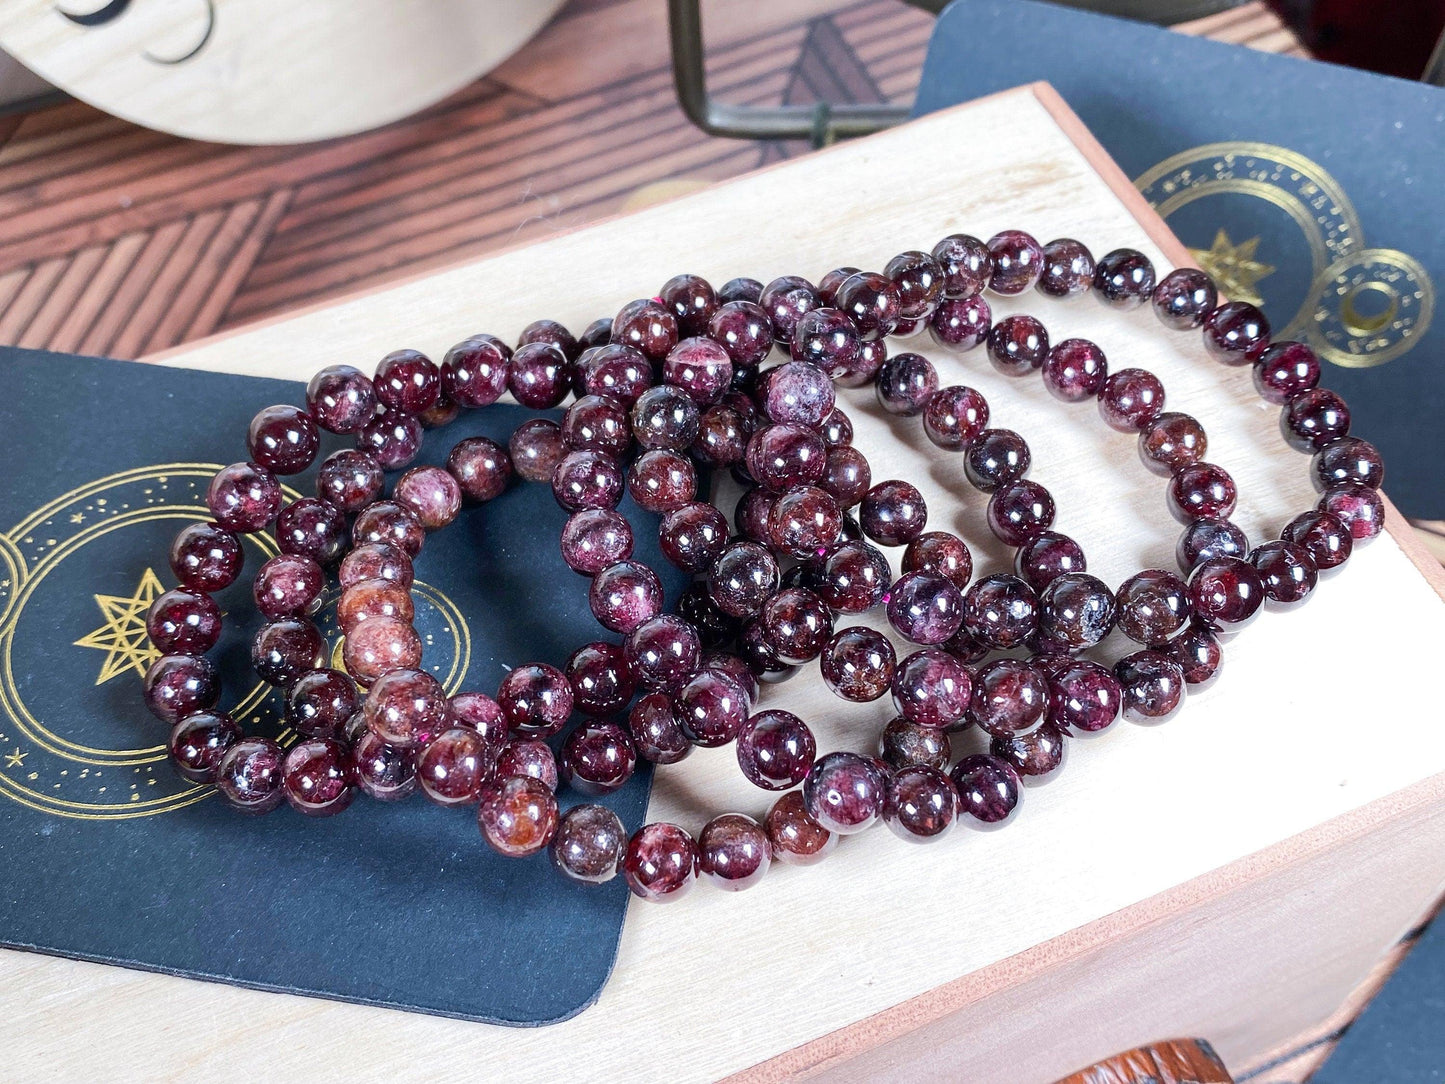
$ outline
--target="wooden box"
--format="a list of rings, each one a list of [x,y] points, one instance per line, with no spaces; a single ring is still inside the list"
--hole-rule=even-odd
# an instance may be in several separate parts
[[[1027,793],[1021,817],[1003,833],[958,832],[935,847],[906,847],[885,831],[852,838],[818,868],[777,868],[754,890],[734,896],[702,887],[673,907],[633,902],[615,975],[596,1005],[561,1025],[516,1031],[0,951],[0,994],[9,1028],[5,1076],[68,1079],[704,1079],[940,1079],[1008,1084],[1050,1080],[1121,1048],[1177,1034],[1208,1037],[1238,1075],[1331,1014],[1445,885],[1445,722],[1434,682],[1445,645],[1442,576],[1392,509],[1388,529],[1296,613],[1266,614],[1229,644],[1222,678],[1163,727],[1120,724],[1097,741],[1075,741],[1060,777]],[[985,237],[1005,227],[1081,239],[1096,252],[1135,245],[1167,269],[1188,255],[1052,90],[1038,84],[979,101],[613,221],[167,354],[164,363],[303,379],[328,362],[370,363],[392,347],[414,346],[434,355],[479,329],[513,337],[528,320],[549,315],[577,328],[684,270],[711,278],[819,275],[840,263],[879,268],[891,255],[959,230]],[[1165,509],[1162,482],[1137,463],[1132,440],[1106,428],[1092,406],[1055,403],[1037,381],[1000,377],[980,350],[951,356],[924,337],[911,346],[936,359],[944,383],[971,383],[990,397],[994,421],[1030,438],[1037,477],[1060,499],[1059,526],[1085,544],[1092,570],[1112,584],[1142,566],[1170,567],[1178,528]],[[1257,540],[1315,501],[1303,457],[1285,448],[1247,373],[1208,361],[1196,335],[1166,331],[1147,309],[1119,315],[1087,297],[1064,304],[1032,294],[995,303],[995,313],[1036,311],[1057,340],[1077,334],[1101,343],[1115,368],[1141,364],[1164,378],[1171,406],[1197,414],[1210,432],[1210,458],[1232,471],[1242,492],[1237,519]],[[929,447],[916,423],[883,415],[867,390],[840,394],[878,479],[905,476],[925,490],[936,525],[964,535],[986,573],[1007,561],[982,524],[983,499],[963,481],[961,461]],[[761,816],[770,800],[740,779],[731,749],[704,751],[658,775],[650,815],[697,828],[709,814],[731,809]],[[814,721],[822,748],[865,748],[889,714],[885,704],[844,705],[808,673],[765,697]]]

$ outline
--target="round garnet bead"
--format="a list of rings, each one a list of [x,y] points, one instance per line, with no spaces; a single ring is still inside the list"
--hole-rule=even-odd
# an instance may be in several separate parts
[[[326,656],[326,644],[318,628],[309,620],[297,617],[283,617],[261,626],[253,639],[251,651],[252,666],[263,680],[282,689],[287,688],[306,671],[319,667]]]
[[[1196,616],[1210,628],[1234,630],[1253,619],[1265,597],[1264,583],[1259,573],[1248,561],[1232,557],[1221,557],[1205,561],[1196,566],[1189,578],[1190,599]]]
[[[1044,252],[1042,246],[1028,233],[1017,230],[1006,230],[995,235],[986,243],[993,263],[988,285],[994,292],[1008,296],[1021,294],[1038,282],[1044,268]]]
[[[1131,577],[1120,586],[1116,596],[1118,608],[1117,625],[1121,632],[1135,642],[1146,645],[1162,644],[1180,634],[1188,627],[1192,613],[1188,587],[1181,578],[1165,570],[1147,569]]]
[[[314,738],[297,742],[286,753],[281,765],[282,789],[286,801],[294,809],[308,816],[321,817],[334,815],[346,809],[354,797],[350,758],[346,747],[341,741],[325,738]]]
[[[1385,511],[1383,500],[1377,490],[1367,486],[1351,484],[1343,484],[1329,488],[1321,498],[1317,506],[1320,511],[1331,513],[1346,526],[1355,543],[1365,543],[1377,536],[1384,529]]]
[[[482,334],[467,338],[451,348],[444,357],[440,372],[443,393],[449,400],[469,409],[490,405],[505,393],[512,350],[504,341],[492,335]]]
[[[616,813],[606,807],[594,804],[584,804],[573,807],[560,817],[549,853],[556,868],[571,880],[591,884],[600,884],[611,880],[619,871],[627,844],[625,828]]]
[[[967,235],[956,234],[945,237],[934,246],[931,254],[943,272],[943,296],[949,299],[969,298],[979,294],[988,284],[992,274],[993,257],[988,246],[978,238]]]
[[[1038,629],[1038,599],[1033,589],[1019,577],[1005,574],[997,574],[979,579],[965,592],[962,627],[976,640],[989,647],[1004,650],[1020,646]]]
[[[1280,419],[1281,432],[1286,442],[1298,450],[1306,452],[1316,451],[1348,434],[1350,423],[1350,412],[1343,399],[1329,389],[1313,388],[1294,395],[1282,408]]]
[[[551,788],[541,780],[525,775],[514,775],[490,781],[482,787],[478,813],[478,823],[482,836],[493,849],[506,857],[525,857],[538,853],[550,843],[556,831],[559,817],[558,805]]]
[[[1321,375],[1320,363],[1316,353],[1303,343],[1286,341],[1272,343],[1253,365],[1253,383],[1260,396],[1270,403],[1283,405],[1299,394],[1317,386]]]
[[[1176,545],[1176,560],[1181,570],[1187,574],[1203,561],[1218,557],[1246,557],[1249,549],[1247,538],[1243,530],[1227,519],[1200,518],[1187,523]]]
[[[933,363],[923,356],[912,352],[903,352],[887,359],[880,368],[875,383],[875,391],[880,406],[890,413],[901,416],[915,416],[923,412],[939,388],[938,374]]]
[[[1173,717],[1183,704],[1185,693],[1183,668],[1169,656],[1157,651],[1143,650],[1127,656],[1116,663],[1114,670],[1122,691],[1122,713],[1126,719],[1138,723],[1159,723]]]
[[[1122,248],[1107,253],[1098,260],[1093,279],[1094,296],[1110,307],[1120,309],[1135,308],[1151,300],[1155,285],[1155,272],[1151,261],[1142,253],[1134,249]]]
[[[207,594],[175,588],[157,597],[147,614],[146,627],[152,645],[163,654],[202,655],[213,647],[219,639],[222,629],[222,614],[220,608]]]
[[[284,754],[280,746],[269,738],[247,737],[233,743],[221,759],[216,775],[216,789],[231,807],[241,812],[256,815],[267,813],[279,806],[284,799],[282,762]]]
[[[241,728],[228,714],[212,711],[198,711],[190,714],[179,720],[172,729],[167,748],[170,759],[178,774],[192,782],[204,784],[216,781],[221,760],[229,749],[243,737]]]
[[[895,672],[896,655],[891,643],[882,634],[864,626],[853,626],[837,632],[822,651],[820,667],[825,683],[839,698],[860,703],[876,700],[888,691]]]
[[[1114,593],[1100,580],[1085,573],[1065,573],[1051,580],[1039,595],[1038,610],[1038,637],[1040,644],[1048,648],[1069,652],[1082,650],[1100,642],[1114,626],[1116,606]]]
[[[354,514],[381,497],[384,486],[384,473],[380,464],[370,454],[353,448],[337,450],[326,458],[317,472],[316,489],[318,498],[344,513]]]
[[[996,756],[989,754],[973,754],[961,758],[949,774],[959,798],[959,810],[969,818],[964,822],[973,828],[988,829],[1003,827],[1015,814],[1021,800],[1021,779],[1013,766]]]
[[[776,801],[765,819],[764,828],[768,837],[774,859],[789,865],[806,866],[819,862],[836,847],[838,838],[811,818],[806,811],[801,790],[793,790],[784,794]]]
[[[697,840],[698,873],[718,887],[728,891],[739,891],[753,886],[762,879],[771,861],[771,845],[764,829],[752,818],[739,814],[725,814],[715,818],[704,827]]]
[[[878,544],[891,546],[905,545],[921,535],[927,523],[927,508],[921,493],[910,483],[897,479],[880,482],[868,491],[859,507],[859,522],[865,534]]]
[[[640,898],[654,902],[663,902],[681,898],[691,888],[697,877],[698,848],[692,837],[682,828],[666,822],[646,824],[634,834],[628,843],[622,866],[623,875],[630,890]]]
[[[951,745],[946,731],[911,723],[901,716],[890,721],[880,734],[879,755],[892,768],[897,770],[916,765],[925,765],[946,771],[951,760]]]
[[[1337,516],[1330,511],[1312,510],[1300,514],[1288,523],[1282,533],[1283,540],[1298,544],[1321,571],[1336,568],[1350,558],[1353,545],[1353,535],[1349,527]]]
[[[195,591],[210,593],[222,590],[236,580],[244,563],[244,554],[237,535],[213,523],[192,523],[183,528],[174,539],[169,554],[170,567],[182,586]]]
[[[986,427],[989,419],[988,403],[981,394],[972,388],[961,386],[950,386],[935,393],[929,398],[923,413],[923,427],[926,435],[938,447],[954,451],[962,450],[976,440]]]
[[[1155,473],[1169,475],[1188,465],[1202,460],[1208,446],[1206,434],[1198,421],[1190,415],[1177,412],[1167,412],[1160,415],[1139,433],[1139,452],[1145,466]]]
[[[296,474],[308,468],[314,461],[320,446],[319,431],[311,416],[295,406],[283,404],[266,407],[255,415],[249,424],[247,442],[252,462],[275,474],[284,475]]]
[[[1316,489],[1322,492],[1339,485],[1350,484],[1379,488],[1383,481],[1384,473],[1383,458],[1372,444],[1358,438],[1345,436],[1330,442],[1315,453],[1311,463],[1311,477]]]
[[[1249,557],[1250,562],[1260,574],[1268,600],[1280,607],[1291,607],[1303,602],[1312,591],[1317,581],[1318,573],[1313,561],[1302,547],[1286,541],[1275,541],[1262,544]]]
[[[957,633],[963,622],[963,598],[956,585],[945,576],[933,571],[907,572],[892,585],[887,605],[887,615],[890,623],[898,633],[911,642],[926,645],[940,644],[950,639]]]
[[[972,688],[972,677],[964,664],[942,650],[926,649],[907,656],[898,666],[891,684],[893,704],[900,717],[913,724],[937,729],[952,728],[963,721],[970,703]]]
[[[844,835],[859,832],[873,825],[881,816],[886,799],[887,777],[879,762],[870,758],[847,752],[827,753],[815,763],[803,785],[804,808],[810,817],[828,831]]]
[[[1200,327],[1208,315],[1216,308],[1217,290],[1210,276],[1197,268],[1179,268],[1160,279],[1152,292],[1151,303],[1156,315],[1163,324],[1177,330],[1185,330]]]
[[[1263,313],[1252,304],[1236,301],[1223,304],[1212,310],[1205,318],[1203,325],[1204,342],[1207,352],[1217,360],[1229,365],[1242,365],[1251,363],[1260,357],[1270,342],[1270,325]]]
[[[625,655],[637,684],[650,690],[671,691],[681,688],[698,669],[701,653],[701,643],[696,629],[681,618],[668,614],[662,614],[643,623],[629,633],[624,644]]]
[[[307,411],[316,424],[330,432],[344,434],[355,433],[373,417],[377,410],[378,400],[372,381],[359,370],[349,365],[333,365],[320,370],[311,379],[307,388]]]
[[[547,664],[533,663],[514,667],[502,680],[496,698],[506,717],[509,728],[527,737],[546,737],[559,731],[565,724],[572,713],[574,702],[570,684],[562,672]]]
[[[1054,345],[1049,351],[1041,369],[1041,373],[1045,386],[1054,397],[1065,402],[1081,402],[1097,394],[1107,377],[1108,367],[1104,352],[1095,344],[1085,339],[1071,338]]]
[[[1181,467],[1173,474],[1167,492],[1167,503],[1172,515],[1181,522],[1186,523],[1195,519],[1226,519],[1234,510],[1237,500],[1236,486],[1228,472],[1214,464],[1195,462]]]
[[[1036,592],[1041,591],[1061,575],[1087,571],[1087,561],[1081,546],[1073,539],[1059,532],[1043,531],[1020,546],[1015,555],[1015,573]]]
[[[1162,412],[1165,400],[1165,391],[1159,379],[1148,371],[1137,368],[1127,368],[1107,375],[1100,387],[1097,400],[1100,414],[1110,427],[1122,432],[1137,432],[1155,421]]]
[[[255,463],[237,463],[222,469],[213,478],[208,488],[206,500],[216,524],[227,530],[244,533],[259,531],[272,521],[280,511],[283,499],[280,483],[270,471]]]
[[[365,730],[355,739],[351,752],[352,773],[357,786],[370,797],[384,801],[396,801],[408,796],[416,787],[413,751],[389,745],[371,731]]]
[[[362,707],[362,720],[368,729],[389,745],[404,749],[410,749],[427,744],[432,738],[453,724],[453,713],[444,689],[436,679],[423,671],[402,669],[390,671],[377,679],[370,689]]]
[[[301,734],[318,738],[339,739],[343,737],[348,723],[360,708],[362,699],[354,681],[345,673],[331,669],[316,669],[303,674],[293,683],[286,696],[285,715],[287,723]]]
[[[630,737],[618,724],[607,722],[589,722],[574,728],[563,743],[559,764],[560,776],[580,793],[593,796],[610,793],[620,788],[632,777],[638,755]]]
[[[1088,248],[1074,239],[1061,238],[1049,242],[1043,246],[1043,268],[1035,288],[1041,293],[1054,298],[1067,298],[1087,291],[1093,286],[1095,266],[1094,258]]]
[[[1110,669],[1088,659],[1071,659],[1048,674],[1049,706],[1047,721],[1064,734],[1091,734],[1107,729],[1118,718],[1122,703],[1122,691],[1118,680]]]
[[[953,783],[943,771],[930,766],[910,766],[898,771],[889,781],[883,819],[895,835],[908,842],[923,843],[942,838],[955,823],[958,809],[958,793]]]

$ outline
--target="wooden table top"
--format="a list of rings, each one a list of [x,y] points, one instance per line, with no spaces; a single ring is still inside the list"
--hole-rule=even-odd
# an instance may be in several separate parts
[[[138,128],[75,101],[0,119],[0,343],[132,359],[592,221],[808,151],[808,146],[707,138],[681,115],[673,92],[664,5],[656,0],[573,0],[536,39],[491,74],[413,118],[379,130],[310,146],[237,147],[191,142]],[[714,94],[749,103],[833,101],[908,103],[914,92],[933,19],[894,0],[739,0],[708,11],[709,77]],[[1273,52],[1304,53],[1298,42],[1260,2],[1177,28]],[[1391,959],[1322,1032],[1300,1037],[1269,1066],[1270,1081],[1304,1081],[1392,965]],[[604,38],[626,48],[594,48]]]

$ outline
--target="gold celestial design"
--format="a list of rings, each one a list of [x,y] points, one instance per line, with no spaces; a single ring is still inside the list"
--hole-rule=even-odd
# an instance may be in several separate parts
[[[99,686],[131,670],[143,678],[150,665],[160,654],[149,641],[146,625],[146,617],[151,605],[165,590],[155,572],[147,567],[133,595],[128,597],[100,594],[93,595],[104,617],[103,625],[75,641],[74,645],[104,651],[106,655],[95,684]]]
[[[18,746],[11,753],[5,754],[4,761],[6,767],[22,767],[24,763],[24,759],[29,754],[20,750]]]
[[[1231,299],[1255,305],[1264,304],[1258,288],[1259,281],[1273,273],[1277,268],[1256,259],[1256,252],[1261,239],[1257,236],[1245,240],[1237,245],[1232,242],[1225,229],[1219,228],[1210,249],[1189,248],[1190,253],[1200,267],[1215,279],[1224,295]]]

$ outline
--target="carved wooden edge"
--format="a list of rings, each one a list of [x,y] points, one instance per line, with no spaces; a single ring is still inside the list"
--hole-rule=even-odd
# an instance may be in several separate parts
[[[731,1084],[772,1084],[823,1071],[982,1000],[1104,946],[1128,934],[1271,875],[1282,868],[1322,854],[1343,841],[1358,838],[1420,807],[1445,802],[1445,776],[1443,772],[1124,909],[936,988],[725,1078]],[[1177,266],[1196,266],[1186,249],[1051,84],[1040,81],[1021,89],[1029,90],[1109,186],[1159,249]],[[1445,601],[1445,569],[1432,556],[1397,509],[1386,499],[1386,529],[1433,589]],[[952,108],[964,110],[974,102]]]
[[[1059,1080],[1056,1084],[1233,1084],[1233,1079],[1209,1042],[1199,1039],[1174,1039],[1139,1047],[1108,1058]]]

